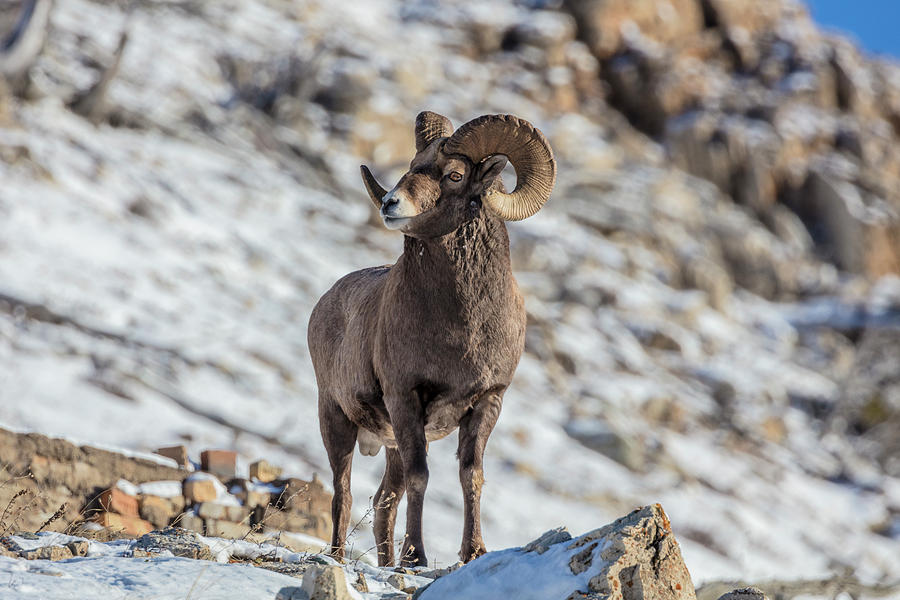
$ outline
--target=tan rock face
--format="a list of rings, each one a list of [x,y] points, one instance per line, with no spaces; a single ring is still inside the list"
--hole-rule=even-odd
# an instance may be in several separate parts
[[[868,232],[864,253],[863,272],[873,279],[877,279],[884,275],[900,273],[900,223],[893,225],[885,225],[873,228]]]
[[[15,485],[0,486],[0,506],[6,507],[19,490],[25,493],[13,505],[7,520],[15,523],[15,528],[23,531],[36,530],[65,503],[62,517],[49,524],[45,530],[62,531],[85,518],[81,511],[85,502],[94,498],[98,489],[109,489],[121,478],[136,483],[161,480],[183,480],[186,472],[143,459],[126,457],[115,453],[86,446],[77,446],[64,440],[54,439],[38,434],[17,434],[0,428],[0,476],[4,473],[14,476],[31,473],[33,478],[16,479]]]
[[[262,491],[255,486],[250,481],[241,479],[241,480],[232,481],[232,491],[245,507],[249,509],[259,506],[265,507],[273,500],[272,494],[266,491]],[[235,492],[233,489],[235,485],[239,489]],[[253,472],[251,465],[251,477]]]
[[[53,561],[60,560],[65,560],[73,557],[73,553],[68,547],[62,546],[45,546],[40,548],[30,551],[24,553],[23,557],[27,560],[49,560]]]
[[[207,501],[199,503],[195,506],[198,516],[205,519],[226,519],[226,506],[213,502]]]
[[[285,485],[283,491],[275,504],[280,508],[293,510],[309,514],[330,513],[331,495],[324,488],[321,482],[316,477],[311,481],[305,481],[301,479],[293,478],[277,482],[281,485]]]
[[[237,494],[242,506],[216,504],[217,490],[212,479],[185,479],[189,472],[88,447],[78,447],[63,440],[56,440],[33,434],[16,434],[0,429],[0,480],[13,479],[15,474],[32,472],[33,477],[15,479],[16,485],[0,486],[0,507],[10,506],[3,525],[15,530],[35,530],[59,510],[62,515],[46,526],[45,530],[62,531],[87,518],[108,528],[111,536],[134,536],[174,524],[196,532],[233,538],[242,538],[254,527],[297,532],[324,538],[330,535],[330,510],[331,496],[317,479],[306,481],[299,479],[275,480],[286,491],[277,498],[243,480],[243,491]],[[134,497],[114,485],[119,478],[138,483],[172,480],[183,481],[181,496],[161,497],[150,494]],[[233,471],[234,453],[229,451],[210,451],[205,453],[207,466],[227,473]],[[267,478],[279,476],[281,470],[261,460],[253,471]],[[183,513],[186,504],[195,506],[199,514]],[[102,494],[96,495],[96,488],[106,488]]]
[[[117,488],[112,488],[103,492],[99,499],[100,505],[103,510],[117,513],[121,515],[135,517],[139,517],[139,502],[137,498],[128,494]]]
[[[330,523],[321,516],[269,509],[259,522],[264,531],[283,531],[307,533],[323,539],[330,536]]]
[[[185,481],[183,487],[183,493],[184,497],[188,503],[193,503],[210,502],[215,500],[217,496],[217,492],[214,483],[209,480],[202,479],[198,480],[193,480]]]
[[[227,450],[206,450],[201,453],[201,466],[203,471],[225,478],[230,478],[235,476],[236,460],[236,452]]]
[[[188,513],[183,513],[185,514],[178,515],[173,522],[173,525],[196,533],[205,534],[205,526],[204,519],[194,514]]]
[[[343,570],[337,566],[317,566],[308,570],[303,577],[302,589],[308,596],[310,600],[349,600],[351,597]]]
[[[281,477],[282,469],[279,467],[274,466],[264,460],[260,460],[251,464],[249,468],[249,474],[251,478],[255,478],[262,482],[271,482]]]
[[[212,519],[205,519],[206,531],[206,535],[220,537],[228,539],[242,539],[248,536],[252,530],[250,525],[243,523],[239,523],[226,520]]]
[[[600,557],[609,564],[589,581],[589,590],[608,594],[613,598],[621,598],[629,600],[670,599],[696,599],[695,591],[667,517],[661,506],[656,504],[638,510],[602,528],[580,538],[572,545],[598,543],[603,547]]]
[[[116,513],[106,512],[100,512],[92,519],[103,527],[123,532],[130,536],[138,536],[146,534],[153,530],[152,524],[137,517],[121,515]]]
[[[753,2],[747,2],[743,0],[704,0],[707,23],[731,31],[738,28],[742,29],[752,35],[771,29],[781,16],[784,4],[781,0],[757,0]]]
[[[187,448],[181,444],[177,446],[163,447],[156,450],[156,454],[173,460],[182,468],[186,468],[190,466],[190,462],[188,457]]]
[[[575,15],[586,34],[587,42],[599,59],[608,59],[622,49],[625,38],[635,33],[635,29],[652,40],[665,43],[683,39],[701,30],[704,24],[703,14],[699,4],[696,0],[568,0],[565,4]]]
[[[842,270],[875,279],[900,270],[900,155],[896,151],[900,127],[900,70],[884,61],[869,60],[850,41],[820,32],[801,3],[770,0],[749,3],[742,0],[566,0],[563,7],[576,18],[580,34],[601,66],[598,73],[608,92],[605,99],[637,129],[665,143],[670,158],[679,168],[715,183],[726,196],[749,209],[766,224],[774,223],[778,209],[785,206],[802,217],[818,256]],[[801,292],[790,282],[805,278],[797,273],[773,272],[769,265],[742,260],[730,271],[735,283],[765,297],[789,297]],[[852,170],[838,175],[825,169],[836,185],[822,182],[817,166],[839,154]],[[747,266],[752,276],[741,276]],[[862,203],[862,211],[850,207]]]
[[[140,500],[140,517],[152,523],[155,527],[160,528],[164,527],[169,524],[174,517],[181,512],[184,507],[184,502],[182,498],[165,498],[149,495],[143,495]]]
[[[819,246],[824,255],[842,269],[876,278],[882,275],[900,272],[900,212],[896,211],[886,202],[867,194],[849,181],[835,174],[835,170],[829,167],[830,163],[823,163],[811,172],[803,189],[803,194],[798,196],[797,206],[808,222],[812,223],[818,234]]]

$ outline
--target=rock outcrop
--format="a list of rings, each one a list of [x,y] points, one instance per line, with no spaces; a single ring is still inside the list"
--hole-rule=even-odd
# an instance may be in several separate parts
[[[522,548],[492,552],[441,578],[423,590],[417,597],[421,600],[436,600],[472,597],[491,598],[513,597],[523,600],[602,598],[625,600],[692,600],[696,598],[693,585],[668,519],[659,504],[641,508],[610,524],[572,539],[555,529]]]
[[[264,475],[268,481],[235,477],[235,453],[219,450],[202,452],[202,461],[207,469],[220,473],[198,472],[166,465],[169,460],[129,456],[38,434],[18,434],[0,428],[0,532],[39,530],[72,531],[98,524],[113,535],[142,536],[153,529],[176,525],[204,534],[230,538],[243,538],[254,532],[262,534],[289,531],[324,538],[330,534],[330,496],[319,480],[277,479],[281,472],[263,461],[254,464],[253,473]],[[186,449],[162,448],[167,454],[186,457]]]
[[[347,600],[354,597],[350,587],[379,599],[415,597],[420,600],[455,599],[459,598],[567,600],[586,598],[617,600],[696,600],[694,588],[668,520],[660,504],[640,508],[610,524],[573,539],[564,528],[553,529],[523,547],[491,552],[464,566],[412,573],[403,569],[377,568],[354,561],[339,566],[330,557],[288,552],[270,545],[200,538],[193,532],[173,527],[155,531],[129,543],[116,542],[116,548],[57,533],[25,534],[0,538],[0,555],[17,559],[61,561],[77,556],[115,555],[134,560],[170,556],[194,560],[241,561],[302,579],[302,586],[283,588],[283,597],[306,600]],[[275,563],[263,565],[265,558],[276,559]],[[64,573],[65,563],[56,567]],[[738,596],[728,600],[749,600]]]
[[[846,271],[875,278],[888,273],[900,274],[900,101],[900,66],[865,56],[846,40],[819,32],[802,4],[793,0],[746,2],[739,0],[643,0],[636,2],[609,0],[569,0],[563,4],[577,19],[579,34],[601,63],[600,76],[607,84],[609,103],[623,112],[635,126],[663,143],[676,166],[715,183],[721,190],[771,224],[776,206],[785,205],[804,220],[820,256]]]

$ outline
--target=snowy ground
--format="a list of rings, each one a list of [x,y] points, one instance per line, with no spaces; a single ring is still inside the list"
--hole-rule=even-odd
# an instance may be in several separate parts
[[[164,2],[138,2],[121,74],[110,91],[112,103],[142,120],[133,128],[90,124],[67,109],[62,98],[92,81],[87,56],[109,54],[126,19],[115,4],[72,0],[56,3],[56,33],[35,74],[44,97],[16,107],[15,119],[0,128],[0,294],[47,307],[63,319],[0,311],[0,426],[144,451],[185,442],[195,456],[206,447],[238,449],[242,467],[259,456],[285,467],[287,475],[330,477],[317,425],[315,384],[305,342],[308,313],[319,296],[340,276],[354,269],[393,261],[401,247],[401,237],[372,226],[352,146],[334,136],[323,108],[303,103],[302,134],[271,123],[238,103],[216,60],[227,52],[251,60],[283,56],[285,47],[307,54],[326,31],[378,57],[379,67],[387,72],[412,53],[442,73],[459,73],[476,92],[466,100],[427,88],[442,82],[435,74],[419,95],[378,83],[372,103],[407,115],[410,136],[415,111],[428,107],[466,118],[494,110],[523,113],[551,133],[551,141],[578,134],[578,116],[552,120],[507,89],[490,86],[495,67],[445,53],[429,26],[392,19],[393,3],[371,3],[371,14],[333,12],[312,1],[301,9],[288,2],[216,2],[197,12]],[[799,326],[818,306],[780,306],[740,291],[716,309],[703,292],[671,286],[667,257],[623,234],[611,239],[565,210],[571,183],[595,174],[561,151],[560,184],[548,207],[533,219],[510,226],[515,264],[531,318],[528,345],[487,452],[483,516],[488,547],[516,547],[561,524],[576,532],[590,530],[640,505],[661,502],[669,514],[694,580],[817,577],[850,568],[869,581],[900,579],[900,535],[872,533],[900,510],[900,483],[862,464],[846,466],[847,442],[823,435],[814,419],[790,402],[796,397],[834,403],[840,386],[800,344]],[[641,197],[661,223],[673,206],[699,213],[732,211],[702,183],[652,167],[634,169],[610,157],[601,178],[620,187],[601,200],[626,217]],[[438,566],[455,562],[463,522],[453,436],[432,445],[424,530],[429,558]],[[368,501],[380,480],[383,458],[357,457],[353,472],[355,551],[372,551]],[[221,582],[173,559],[152,564],[184,582]],[[625,458],[593,451],[567,433],[576,430],[621,444]],[[338,188],[323,183],[322,169],[283,149],[298,140],[324,159]],[[23,586],[37,585],[39,567],[0,560],[0,567]],[[286,583],[273,573],[253,573],[267,593]],[[898,281],[886,279],[877,290],[886,298],[900,297]],[[383,48],[378,41],[411,32],[403,46]],[[379,166],[390,177],[403,162],[388,155]],[[726,419],[717,393],[725,388],[734,396]],[[576,150],[599,143],[575,138]]]
[[[88,597],[146,599],[212,599],[233,597],[238,589],[242,598],[265,600],[299,598],[301,579],[246,564],[235,564],[234,561],[252,561],[256,559],[278,560],[286,564],[336,564],[327,556],[291,552],[269,544],[201,537],[216,557],[216,562],[177,557],[166,551],[150,557],[132,557],[134,540],[122,540],[106,543],[90,541],[87,556],[58,561],[12,559],[0,556],[0,579],[4,598],[39,598],[43,600],[59,600]],[[360,600],[374,600],[401,592],[387,580],[396,573],[352,561],[345,568],[351,597]],[[58,534],[41,534],[36,540],[13,536],[10,540],[25,551],[49,546],[62,545],[84,539]],[[419,587],[431,581],[415,575],[402,575],[401,583]],[[361,594],[351,587],[359,573],[363,573],[370,593]]]
[[[140,560],[118,557],[92,558],[78,558],[58,563],[50,563],[43,561],[22,561],[0,557],[0,576],[6,583],[7,593],[14,594],[13,598],[39,598],[50,600],[93,597],[106,598],[147,598],[181,600],[187,597],[204,598],[225,598],[236,590],[241,590],[241,597],[251,600],[272,600],[286,588],[299,588],[298,581],[292,577],[244,565],[223,565],[180,558],[159,558]]]

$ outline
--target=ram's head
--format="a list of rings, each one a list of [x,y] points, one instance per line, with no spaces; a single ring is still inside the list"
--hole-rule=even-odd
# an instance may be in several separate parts
[[[427,111],[417,115],[415,130],[416,152],[408,171],[390,191],[384,190],[365,165],[361,167],[364,183],[372,201],[379,210],[386,227],[399,230],[414,237],[435,237],[448,234],[465,222],[477,216],[483,206],[503,220],[520,220],[535,214],[548,199],[555,181],[556,165],[549,145],[541,132],[526,121],[510,115],[486,115],[470,121],[454,132],[449,118]],[[517,175],[516,189],[510,193],[505,192],[500,175],[509,160]]]

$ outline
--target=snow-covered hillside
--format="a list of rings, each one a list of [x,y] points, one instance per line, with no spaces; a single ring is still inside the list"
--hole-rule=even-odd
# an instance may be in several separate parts
[[[900,306],[900,278],[888,275],[870,284],[817,259],[800,221],[786,213],[778,236],[711,183],[673,168],[662,147],[635,130],[600,99],[571,106],[544,92],[546,76],[574,87],[598,67],[567,14],[497,0],[460,10],[440,1],[339,3],[314,0],[139,0],[131,3],[68,0],[56,3],[49,44],[33,70],[30,100],[7,100],[0,127],[0,426],[138,450],[185,442],[195,453],[209,447],[235,448],[245,463],[264,455],[294,476],[331,478],[318,430],[315,383],[306,347],[306,325],[312,305],[337,278],[353,269],[392,262],[402,249],[402,238],[375,223],[356,168],[366,160],[386,183],[403,171],[412,153],[412,126],[419,109],[436,110],[460,123],[487,112],[517,113],[545,131],[560,160],[559,182],[548,206],[532,219],[510,225],[513,261],[530,316],[527,347],[486,455],[483,524],[488,548],[516,547],[559,525],[586,532],[641,504],[665,505],[694,580],[817,577],[850,568],[869,581],[900,579],[900,483],[820,418],[842,398],[841,381],[853,367],[853,344],[832,325],[838,318],[891,322]],[[462,526],[462,502],[455,461],[455,435],[430,447],[431,476],[425,507],[425,542],[435,565],[455,563]],[[109,89],[107,118],[95,126],[66,107],[68,101],[94,81],[98,66],[108,62],[124,27],[130,34],[119,74]],[[373,548],[368,507],[382,473],[383,459],[356,456],[353,475],[355,550]],[[494,36],[511,27],[528,41],[520,52],[475,53],[468,32]],[[791,295],[762,297],[723,269],[726,264],[791,290]]]

